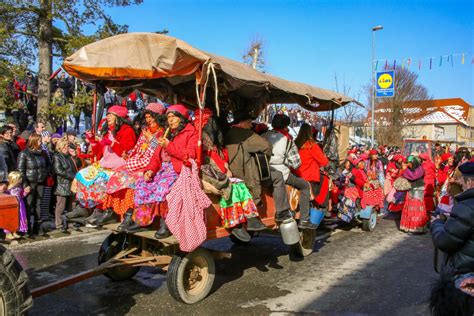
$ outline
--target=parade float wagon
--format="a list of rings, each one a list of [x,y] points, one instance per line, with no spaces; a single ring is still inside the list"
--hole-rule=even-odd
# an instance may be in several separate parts
[[[257,115],[269,104],[298,104],[308,111],[332,111],[355,100],[338,93],[304,84],[290,81],[259,72],[244,64],[199,50],[178,39],[164,35],[151,33],[129,33],[112,37],[84,46],[64,61],[63,69],[76,78],[95,84],[94,105],[106,88],[111,88],[125,95],[136,89],[146,94],[155,96],[168,103],[181,103],[194,110],[196,118],[202,118],[202,112],[205,107],[212,109],[217,114],[235,110],[247,111]],[[66,279],[32,290],[33,298],[91,277],[102,274],[115,281],[126,280],[133,277],[142,266],[158,267],[167,272],[167,286],[172,297],[181,302],[192,304],[204,299],[211,291],[215,275],[215,259],[230,258],[230,253],[213,251],[202,246],[189,253],[180,251],[178,241],[172,236],[165,239],[155,239],[153,230],[130,234],[117,232],[117,224],[105,226],[112,232],[104,241],[99,251],[97,267]],[[210,196],[213,203],[205,212],[207,227],[207,240],[228,237],[231,233],[220,224],[218,196]],[[259,211],[261,219],[270,231],[279,232],[274,220],[274,209],[271,194],[267,191],[262,198],[264,205]],[[315,230],[303,230],[301,234],[300,242],[292,246],[292,250],[301,256],[312,254],[316,235]],[[93,106],[93,126],[96,126],[97,106]],[[198,150],[200,154],[202,130],[201,125],[198,129],[199,135]]]

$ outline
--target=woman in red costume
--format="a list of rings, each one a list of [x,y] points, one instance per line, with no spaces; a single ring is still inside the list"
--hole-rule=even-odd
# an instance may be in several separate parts
[[[426,232],[426,225],[429,219],[424,202],[424,170],[419,160],[416,156],[409,156],[407,160],[407,167],[403,172],[402,176],[408,180],[411,186],[407,193],[406,201],[403,208],[400,224],[400,230],[412,233],[422,233]]]
[[[424,199],[426,210],[429,212],[433,212],[435,209],[435,196],[436,174],[436,167],[429,157],[427,153],[420,153],[419,157],[422,163],[421,164],[424,170]]]
[[[94,154],[100,161],[82,170],[76,175],[77,185],[77,199],[82,206],[88,208],[93,208],[99,206],[98,208],[102,209],[101,205],[105,198],[107,181],[114,172],[125,165],[124,155],[133,148],[136,142],[136,135],[128,120],[126,108],[119,106],[111,106],[107,113],[105,123],[103,125],[99,136],[94,139],[90,133],[87,135]],[[88,224],[94,224],[104,215],[110,215],[106,212],[101,212],[97,208],[94,214],[88,218]]]
[[[125,214],[123,222],[118,227],[119,231],[127,231],[132,232],[140,226],[133,224],[132,218],[134,206],[134,194],[137,180],[143,176],[144,171],[148,170],[156,173],[159,168],[160,154],[160,148],[157,144],[156,140],[164,134],[164,124],[161,120],[165,110],[161,103],[151,103],[145,108],[144,115],[145,127],[141,133],[137,143],[131,151],[122,155],[126,160],[126,164],[112,175],[107,184],[107,195],[103,204],[104,209],[110,209],[116,214],[121,215]],[[109,219],[105,217],[101,220],[105,222]],[[113,213],[109,216],[113,219]]]
[[[329,162],[328,159],[314,139],[311,126],[308,124],[304,123],[301,127],[295,142],[298,148],[301,161],[301,166],[294,172],[297,176],[309,182],[311,186],[313,196],[318,197],[321,192],[321,167],[327,166]],[[323,191],[324,195],[322,204],[326,204],[329,188],[326,188],[326,192]],[[328,205],[315,205],[319,208],[327,206]]]
[[[156,215],[160,214],[160,227],[156,234],[155,238],[165,238],[169,236],[170,232],[167,227],[165,221],[167,212],[164,202],[182,168],[183,164],[187,164],[189,159],[196,159],[198,135],[194,127],[189,121],[189,114],[187,109],[182,105],[178,104],[169,107],[166,112],[168,128],[163,137],[157,138],[157,143],[161,148],[161,168],[156,174],[151,170],[146,170],[143,179],[137,182],[135,197],[135,208],[133,219],[142,229],[147,226],[151,225]]]
[[[400,154],[395,154],[387,166],[386,177],[384,188],[384,192],[386,195],[386,199],[389,204],[387,209],[391,212],[399,212],[403,209],[403,205],[405,198],[405,192],[397,192],[393,186],[395,181],[401,174],[403,170],[403,165],[406,161],[406,158]]]
[[[361,198],[360,204],[362,209],[364,209],[367,207],[376,207],[383,208],[384,198],[383,191],[378,180],[371,179],[367,174],[365,170],[366,161],[369,157],[365,154],[361,155],[361,159],[357,161],[356,167],[352,169],[352,173],[353,177],[352,180],[356,187]]]

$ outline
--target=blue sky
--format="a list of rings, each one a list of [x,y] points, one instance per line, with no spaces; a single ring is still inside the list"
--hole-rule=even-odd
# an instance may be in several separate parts
[[[376,33],[376,58],[387,59],[391,65],[395,57],[399,65],[403,57],[412,59],[412,67],[419,75],[419,82],[427,87],[433,98],[460,97],[474,105],[474,66],[471,62],[474,51],[474,0],[449,0],[349,1],[335,0],[329,1],[235,0],[231,1],[217,0],[202,1],[180,0],[145,0],[141,5],[124,8],[112,8],[107,11],[116,22],[129,25],[129,32],[169,30],[169,35],[179,38],[200,49],[241,61],[241,57],[251,40],[257,37],[263,39],[267,72],[287,79],[298,81],[329,89],[335,89],[334,75],[337,74],[339,82],[350,86],[355,98],[360,92],[363,103],[366,99],[361,87],[369,82],[371,74],[371,27],[382,24],[384,29]],[[445,59],[439,68],[439,56],[466,52],[465,64],[461,66],[461,57],[455,57],[453,68]],[[428,67],[430,57],[435,57],[431,71]],[[418,71],[418,61],[423,58],[422,70]]]

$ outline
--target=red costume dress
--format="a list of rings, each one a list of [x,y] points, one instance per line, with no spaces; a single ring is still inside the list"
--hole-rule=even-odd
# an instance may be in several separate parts
[[[312,194],[316,203],[319,206],[325,206],[329,193],[329,182],[327,178],[321,179],[321,172],[320,168],[328,165],[329,160],[316,142],[309,140],[299,149],[301,164],[299,168],[294,172],[297,176],[311,183]]]

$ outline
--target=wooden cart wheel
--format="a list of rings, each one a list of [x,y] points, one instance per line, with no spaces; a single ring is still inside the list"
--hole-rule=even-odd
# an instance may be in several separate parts
[[[375,230],[377,223],[377,213],[374,211],[372,211],[372,212],[369,219],[363,219],[362,222],[362,229],[365,231],[371,232]]]
[[[291,251],[296,255],[301,257],[305,257],[313,253],[314,243],[315,245],[316,234],[316,230],[306,229],[305,229],[300,232],[300,240],[297,244],[291,245]]]
[[[127,240],[127,234],[116,234],[112,233],[103,242],[99,251],[98,260],[99,265],[109,260],[121,251],[127,248],[129,244]],[[136,267],[124,265],[122,266],[114,267],[109,269],[104,275],[110,279],[114,281],[122,281],[127,280],[133,277],[140,269],[140,267]]]
[[[176,300],[188,304],[193,304],[199,302],[207,296],[211,290],[215,277],[215,264],[214,259],[208,250],[201,247],[190,253],[174,255],[168,268],[167,277],[167,284],[170,295]]]
[[[0,245],[0,315],[22,315],[26,314],[27,310],[32,307],[32,299],[28,285],[28,278],[22,267],[11,253],[7,249]]]

